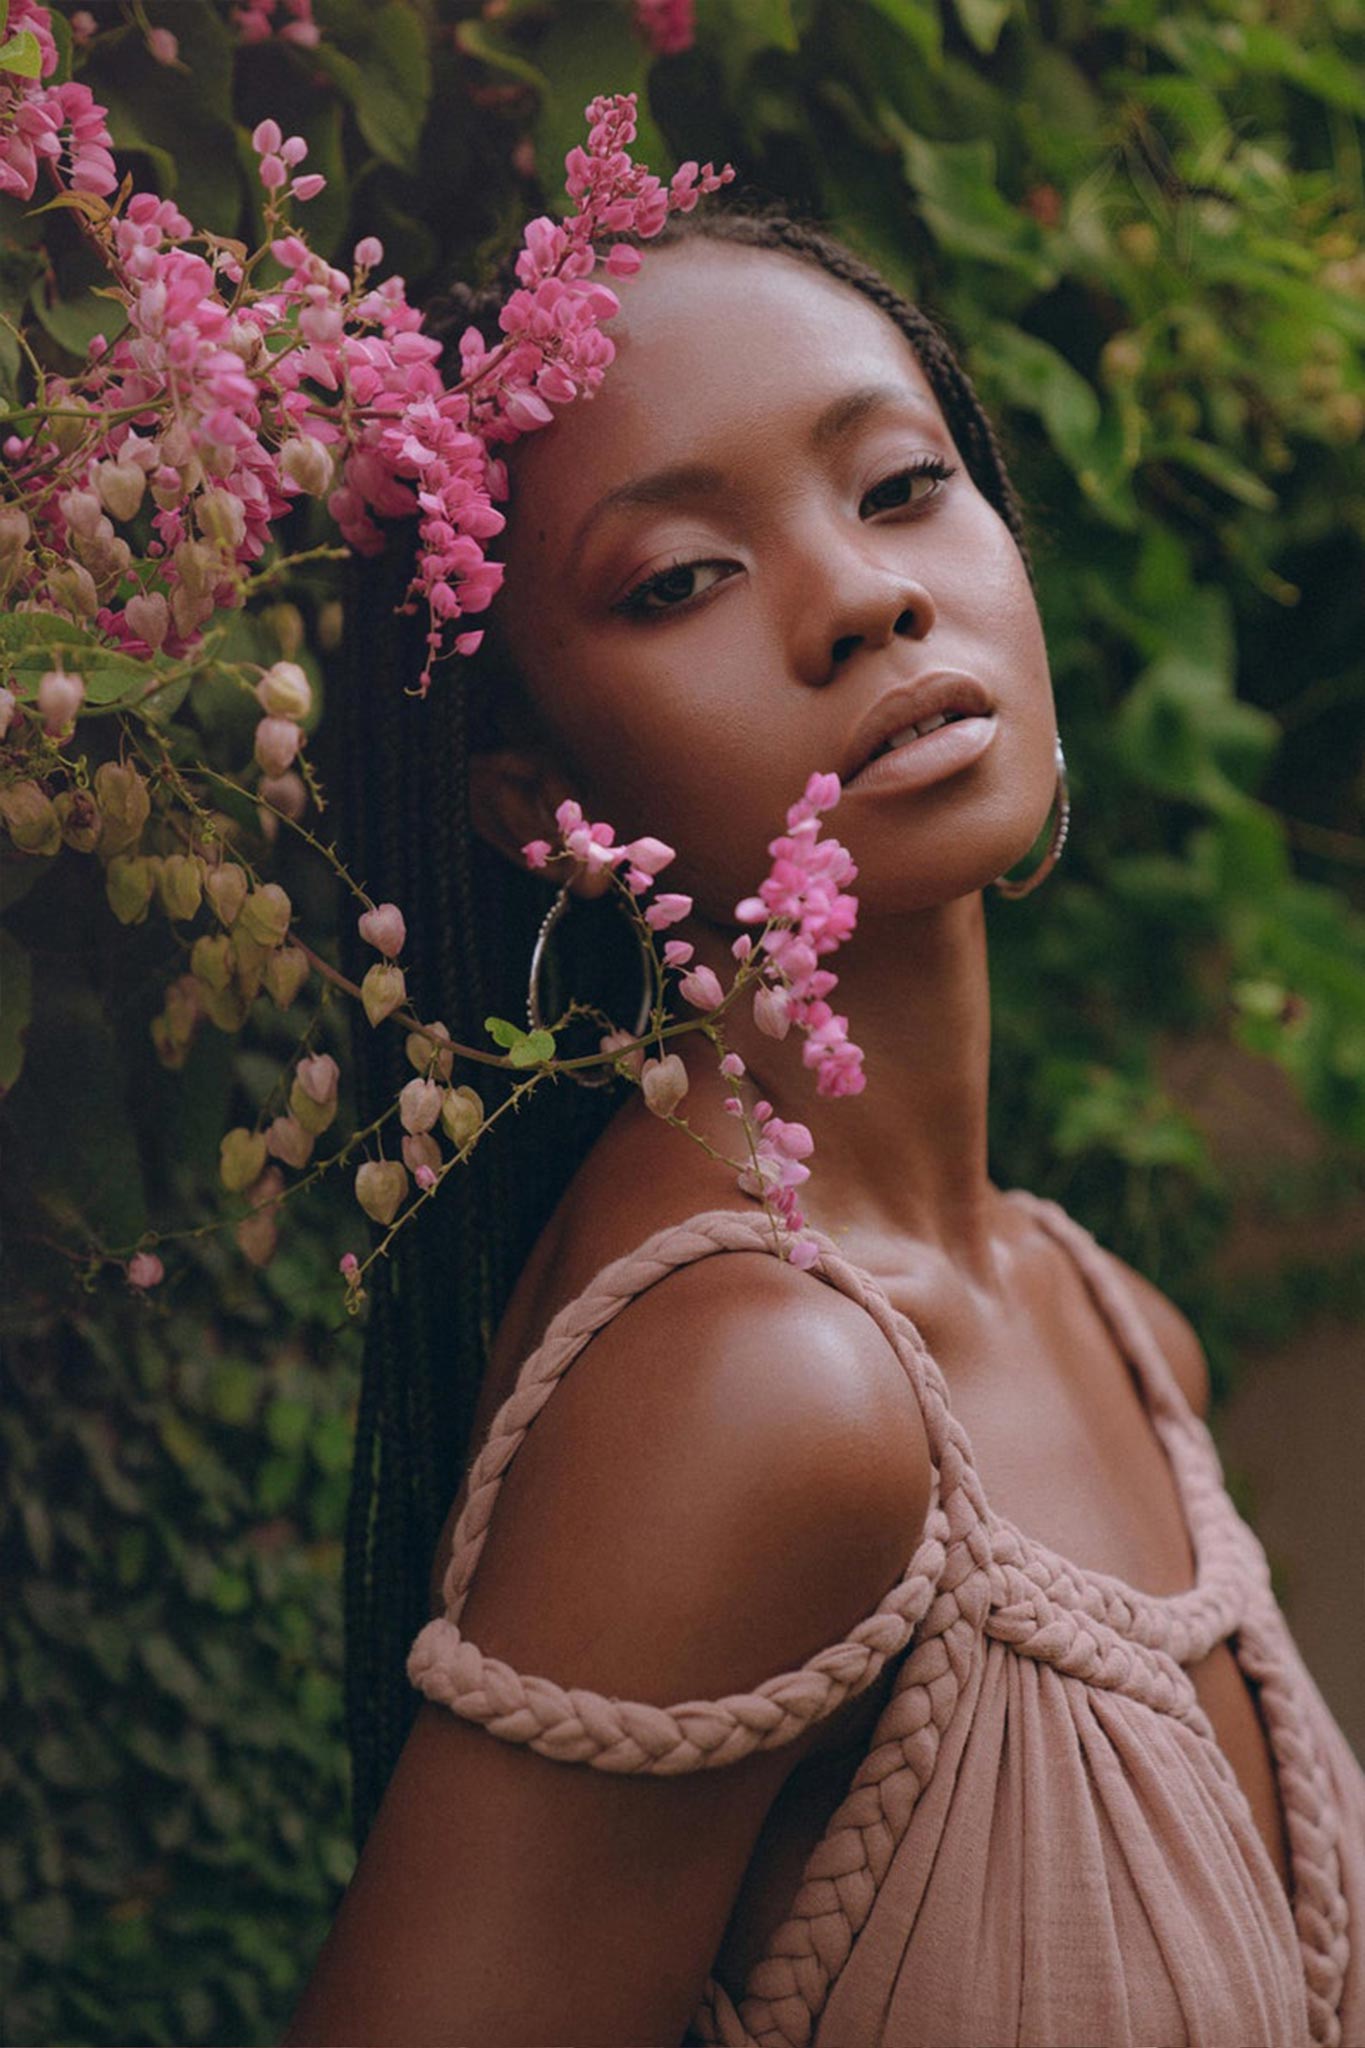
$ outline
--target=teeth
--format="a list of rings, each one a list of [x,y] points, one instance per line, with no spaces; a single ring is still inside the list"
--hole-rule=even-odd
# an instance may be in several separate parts
[[[954,712],[935,714],[917,724],[907,726],[892,734],[878,749],[878,755],[909,743],[914,739],[929,733],[948,722],[957,720],[966,714]]]

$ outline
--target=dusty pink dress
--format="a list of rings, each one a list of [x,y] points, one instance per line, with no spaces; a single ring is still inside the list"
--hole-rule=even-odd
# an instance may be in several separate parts
[[[432,1700],[546,1756],[615,1772],[670,1773],[723,1766],[757,1748],[782,1745],[895,1667],[894,1686],[845,1797],[809,1858],[788,1915],[743,1985],[708,1980],[688,2041],[823,2048],[1179,2048],[1297,2048],[1302,2042],[1365,2048],[1365,1777],[1302,1661],[1271,1591],[1264,1551],[1229,1499],[1211,1435],[1189,1408],[1147,1323],[1112,1277],[1091,1234],[1052,1201],[1011,1190],[1074,1257],[1132,1370],[1174,1475],[1196,1562],[1195,1585],[1161,1598],[1069,1562],[1023,1534],[989,1506],[941,1373],[912,1323],[826,1238],[814,1273],[866,1308],[896,1350],[923,1409],[934,1474],[930,1515],[901,1581],[845,1639],[747,1693],[667,1707],[615,1699],[512,1670],[462,1638],[457,1626],[504,1472],[534,1418],[587,1342],[628,1300],[678,1266],[729,1249],[775,1248],[762,1212],[702,1212],[607,1266],[550,1324],[476,1460],[444,1584],[445,1617],[423,1627],[408,1656],[409,1678]],[[1260,1691],[1292,1852],[1292,1906],[1186,1670],[1226,1639]]]

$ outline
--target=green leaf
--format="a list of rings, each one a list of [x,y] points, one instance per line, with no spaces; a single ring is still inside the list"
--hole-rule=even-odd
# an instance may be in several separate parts
[[[737,96],[755,59],[770,49],[792,54],[798,50],[799,39],[790,0],[702,0],[697,16],[698,38],[719,62],[728,92]]]
[[[418,168],[418,150],[431,92],[431,65],[426,30],[415,12],[402,0],[391,0],[362,17],[363,29],[354,53],[325,40],[309,53],[309,63],[332,78],[352,108],[364,140],[386,162],[415,174]]]
[[[648,109],[649,51],[625,12],[612,7],[590,6],[579,11],[569,10],[555,20],[537,49],[537,61],[552,85],[537,119],[534,135],[538,172],[552,209],[566,210],[570,204],[564,192],[565,158],[572,146],[586,144],[585,106],[599,93],[634,93],[638,96],[637,138],[631,149],[632,157],[666,180],[676,164]]]
[[[956,9],[962,28],[978,53],[989,56],[995,50],[1003,26],[1012,11],[1013,0],[956,0]]]
[[[485,1020],[485,1029],[499,1046],[505,1049],[511,1049],[527,1035],[521,1028],[507,1020],[489,1015]]]
[[[28,29],[22,29],[0,46],[0,69],[15,75],[36,80],[41,77],[41,48],[36,37]]]
[[[534,88],[547,98],[553,88],[544,72],[493,34],[483,22],[472,18],[457,22],[454,32],[455,45],[464,53],[518,81]]]
[[[1186,436],[1175,440],[1159,442],[1148,451],[1149,460],[1172,460],[1194,470],[1240,502],[1260,511],[1274,511],[1279,503],[1276,493],[1259,477],[1244,468],[1223,447]]]
[[[919,197],[921,214],[936,240],[949,252],[1019,272],[1038,289],[1048,289],[1056,280],[1056,265],[1043,254],[1042,230],[1031,217],[1008,203],[995,185],[995,145],[986,137],[959,143],[933,142],[909,129],[888,105],[881,107],[881,118],[899,146],[906,173]]]
[[[543,1029],[538,1029],[523,1037],[510,1048],[509,1057],[511,1064],[516,1067],[525,1067],[553,1059],[555,1051],[555,1041],[552,1033]]]
[[[32,1016],[32,971],[29,953],[10,932],[0,928],[0,1099],[12,1088],[22,1070],[26,1038]]]

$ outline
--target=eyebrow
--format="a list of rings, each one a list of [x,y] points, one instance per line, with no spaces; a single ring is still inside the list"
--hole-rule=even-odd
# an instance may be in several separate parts
[[[591,528],[609,512],[637,507],[664,505],[705,496],[722,490],[726,482],[725,472],[713,466],[683,462],[652,472],[607,491],[584,515],[571,539],[569,557],[576,560]],[[914,394],[899,386],[882,384],[860,387],[839,397],[826,406],[814,422],[809,437],[810,449],[818,454],[840,436],[878,410],[897,405],[909,408],[915,405]]]

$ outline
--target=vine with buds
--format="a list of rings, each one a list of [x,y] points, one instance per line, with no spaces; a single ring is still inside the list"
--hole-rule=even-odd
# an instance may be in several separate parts
[[[308,145],[267,118],[252,132],[267,233],[260,248],[196,229],[174,203],[118,183],[103,109],[59,68],[48,8],[12,0],[0,60],[0,189],[30,201],[42,169],[56,190],[39,211],[67,209],[105,268],[111,316],[78,375],[54,375],[15,328],[32,389],[0,422],[0,815],[7,863],[42,864],[68,852],[99,864],[108,913],[125,928],[163,915],[186,952],[150,1030],[160,1063],[182,1068],[202,1025],[239,1033],[262,995],[284,1011],[315,989],[321,1004],[254,1125],[227,1130],[218,1157],[222,1188],[245,1201],[236,1242],[256,1265],[274,1254],[280,1208],[325,1174],[352,1167],[356,1202],[383,1234],[340,1261],[348,1308],[360,1306],[367,1270],[498,1121],[551,1079],[600,1067],[639,1087],[650,1110],[722,1158],[680,1112],[689,1077],[672,1041],[702,1031],[731,1084],[745,1072],[724,1038],[727,1013],[748,996],[759,1028],[778,1038],[798,1027],[821,1094],[858,1092],[862,1056],[827,1000],[838,979],[822,962],[854,929],[853,860],[819,823],[840,797],[837,776],[813,774],[769,849],[774,864],[756,894],[736,904],[735,972],[728,988],[669,929],[691,913],[691,898],[654,888],[675,850],[648,836],[618,845],[613,828],[567,801],[558,811],[559,845],[533,840],[522,851],[531,868],[607,875],[629,908],[654,994],[648,1028],[637,1037],[581,1001],[535,1030],[489,1016],[489,1046],[462,1045],[412,1006],[402,961],[407,931],[400,906],[373,900],[306,820],[327,803],[307,756],[313,684],[292,654],[266,664],[232,657],[227,619],[306,562],[382,550],[385,520],[416,517],[420,550],[402,611],[427,608],[427,656],[414,693],[426,695],[437,667],[473,653],[504,571],[486,550],[503,528],[508,475],[498,451],[597,389],[615,353],[604,327],[619,307],[606,276],[629,276],[668,218],[729,181],[733,169],[685,162],[667,185],[634,160],[635,96],[601,96],[586,107],[587,139],[566,157],[567,217],[529,222],[495,341],[472,326],[459,339],[461,377],[448,388],[400,276],[369,285],[383,245],[362,237],[347,272],[316,256],[292,214],[326,185],[302,166]],[[314,1160],[338,1113],[340,1068],[315,1042],[322,1006],[342,995],[360,1003],[371,1028],[403,1028],[414,1076],[374,1120]],[[326,861],[358,907],[358,932],[378,957],[355,986],[300,934],[291,897],[251,850],[252,809],[266,848],[283,825]],[[817,1256],[796,1193],[810,1173],[811,1133],[734,1091],[725,1100],[744,1133],[737,1185],[764,1204],[784,1255],[803,1267]],[[210,765],[174,714],[211,683],[253,698],[253,762],[237,776]],[[114,1263],[143,1291],[166,1276],[158,1248],[197,1231],[148,1232],[136,1245],[66,1247],[88,1277]],[[345,544],[278,553],[273,528],[304,497],[320,502]],[[453,1073],[457,1061],[511,1072],[514,1087],[494,1110]],[[557,1035],[580,1016],[598,1025],[597,1052],[563,1057]],[[269,9],[244,10],[243,35],[267,33]],[[692,1016],[670,1021],[669,976]],[[307,9],[294,9],[294,29],[316,35]],[[112,726],[114,753],[95,758]]]

